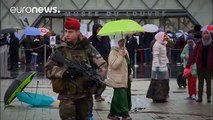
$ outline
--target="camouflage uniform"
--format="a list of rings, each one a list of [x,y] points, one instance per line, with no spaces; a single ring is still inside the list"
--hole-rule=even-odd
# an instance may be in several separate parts
[[[47,76],[51,81],[53,86],[53,91],[57,93],[59,93],[58,99],[60,100],[59,111],[60,116],[62,120],[88,120],[91,107],[93,101],[92,100],[92,89],[81,89],[72,83],[67,80],[65,80],[62,76],[67,69],[65,66],[61,65],[55,61],[53,60],[54,54],[54,52],[49,58],[47,64],[45,68]],[[90,64],[92,66],[100,66],[97,71],[99,75],[105,77],[107,64],[101,56],[97,51],[89,42],[85,37],[81,36],[80,36],[75,45],[68,43],[63,43],[60,47],[56,48],[56,50],[60,50],[64,56],[68,59],[73,60],[73,59],[86,62]],[[74,78],[74,81],[79,85],[85,84],[84,83],[86,78],[83,76],[79,75],[78,77]]]

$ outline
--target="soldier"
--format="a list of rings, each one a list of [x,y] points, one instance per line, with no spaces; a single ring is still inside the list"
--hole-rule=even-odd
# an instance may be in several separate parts
[[[59,93],[58,99],[60,100],[59,111],[60,116],[62,120],[89,120],[90,111],[92,103],[92,88],[88,89],[83,89],[78,86],[84,86],[88,78],[82,75],[84,71],[81,72],[67,68],[66,66],[61,64],[54,59],[56,53],[52,53],[47,62],[46,71],[47,77],[51,80],[54,92]],[[55,50],[61,51],[64,57],[69,60],[73,60],[82,61],[88,64],[92,67],[97,69],[98,74],[105,78],[107,65],[106,61],[105,61],[97,51],[90,43],[80,32],[80,24],[78,20],[74,18],[67,18],[64,25],[65,29],[64,34],[65,41]]]

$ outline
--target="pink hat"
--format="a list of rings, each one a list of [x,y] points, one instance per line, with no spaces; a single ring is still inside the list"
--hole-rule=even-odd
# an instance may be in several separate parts
[[[80,28],[80,24],[79,20],[78,20],[74,18],[67,18],[65,21],[64,27],[67,29],[74,29],[79,30]]]

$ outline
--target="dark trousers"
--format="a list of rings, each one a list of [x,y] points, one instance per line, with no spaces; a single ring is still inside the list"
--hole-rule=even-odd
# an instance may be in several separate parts
[[[101,96],[104,91],[106,87],[106,85],[101,83],[97,86],[97,87],[95,91],[94,92],[95,96]]]
[[[151,63],[152,59],[151,50],[150,49],[146,49],[144,52],[144,62],[149,63]]]
[[[206,91],[207,99],[210,99],[211,95],[211,78],[212,72],[205,69],[201,70],[198,70],[197,74],[198,72],[198,99],[202,99],[203,93],[204,79],[206,80]]]
[[[10,54],[10,62],[11,68],[9,69],[14,70],[18,68],[18,66],[19,57],[18,53],[14,53]]]
[[[29,65],[31,62],[31,51],[27,50],[25,52],[26,64],[27,65]]]
[[[89,120],[91,110],[92,100],[92,95],[84,98],[76,99],[68,99],[60,100],[59,110],[60,118],[63,120]]]

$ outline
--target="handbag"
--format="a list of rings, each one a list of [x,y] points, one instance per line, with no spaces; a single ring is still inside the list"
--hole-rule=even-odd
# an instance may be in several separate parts
[[[198,50],[198,52],[195,59],[196,59],[194,64],[189,67],[191,68],[184,68],[183,75],[183,77],[187,78],[188,76],[192,75],[193,76],[197,75],[197,67],[196,62],[198,58],[199,52]]]
[[[187,77],[191,75],[192,69],[192,65],[188,68],[184,68],[183,75],[183,77],[187,78]]]

